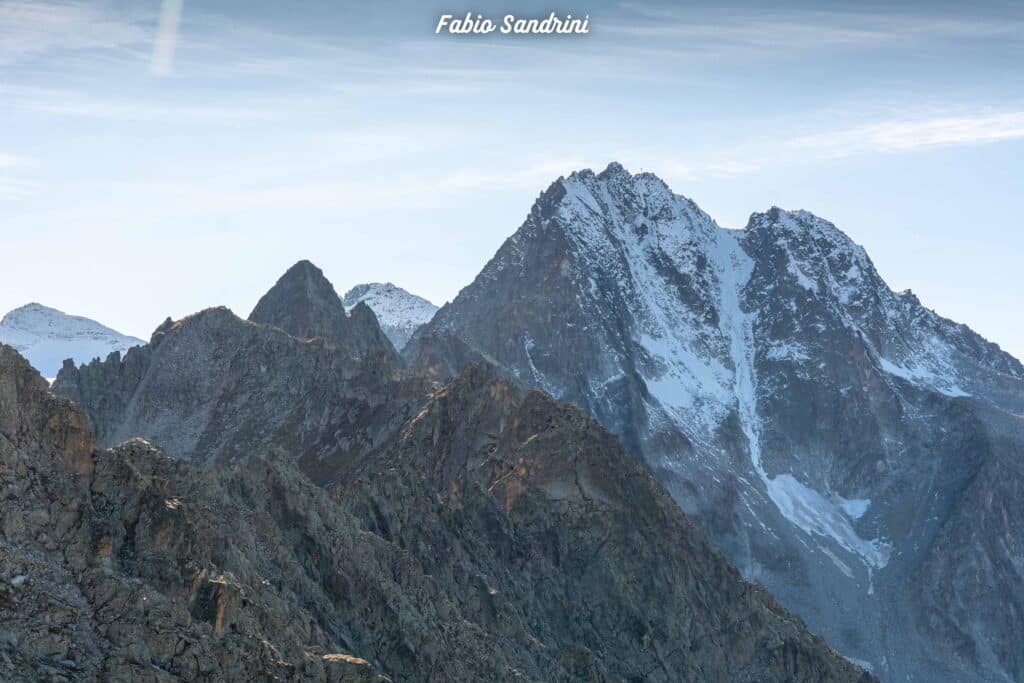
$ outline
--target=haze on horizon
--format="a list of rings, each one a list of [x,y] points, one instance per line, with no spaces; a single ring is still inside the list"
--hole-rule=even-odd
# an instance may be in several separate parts
[[[517,2],[516,14],[542,16],[552,11],[590,14],[590,35],[549,37],[433,35],[438,15],[454,7],[433,2],[375,3],[250,1],[7,0],[0,4],[0,231],[0,313],[34,300],[145,339],[162,320],[223,303],[243,317],[290,264],[307,257],[321,267],[340,293],[363,281],[391,281],[440,305],[472,280],[502,242],[519,227],[536,196],[560,175],[618,160],[632,171],[653,171],[727,227],[742,227],[750,213],[774,206],[806,209],[833,222],[864,247],[893,289],[913,288],[924,304],[1024,358],[1021,186],[1024,169],[1024,4],[1011,2],[806,3],[741,3],[726,9],[692,3],[606,2],[556,6]]]

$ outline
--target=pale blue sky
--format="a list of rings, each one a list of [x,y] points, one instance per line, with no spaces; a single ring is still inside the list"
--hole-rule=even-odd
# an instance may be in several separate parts
[[[1024,3],[747,3],[717,9],[713,4],[629,2],[475,4],[471,9],[498,17],[511,7],[523,15],[545,15],[550,10],[590,15],[591,34],[584,37],[437,37],[432,32],[440,13],[466,11],[466,4],[219,1],[184,0],[173,53],[153,59],[161,2],[59,2],[0,0],[0,312],[36,300],[146,338],[159,321],[223,303],[243,316],[286,267],[302,257],[318,262],[341,292],[360,281],[389,280],[442,304],[471,280],[504,239],[519,226],[539,192],[561,174],[618,160],[632,170],[652,170],[728,227],[742,227],[750,213],[775,205],[807,209],[832,221],[865,247],[893,288],[913,288],[925,304],[1024,357],[1024,239],[1020,222],[1024,162]]]

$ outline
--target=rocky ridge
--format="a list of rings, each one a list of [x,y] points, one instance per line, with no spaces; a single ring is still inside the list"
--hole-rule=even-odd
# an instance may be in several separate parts
[[[712,548],[644,469],[624,453],[613,437],[577,410],[498,378],[487,367],[475,366],[430,395],[382,451],[326,490],[310,483],[287,453],[264,455],[258,446],[240,462],[201,466],[194,460],[169,458],[148,441],[136,438],[105,451],[95,450],[85,415],[71,403],[48,392],[46,384],[10,347],[0,347],[0,473],[4,494],[0,572],[0,674],[7,680],[333,680],[589,680],[870,681],[870,676],[829,649],[758,587],[745,582]],[[310,343],[292,338],[297,349]]]

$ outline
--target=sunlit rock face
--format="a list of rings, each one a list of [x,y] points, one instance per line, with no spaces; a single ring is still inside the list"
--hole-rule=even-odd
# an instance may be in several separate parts
[[[774,209],[752,216],[745,230],[727,230],[652,174],[632,175],[616,163],[598,174],[586,170],[558,180],[539,197],[526,220],[469,286],[413,336],[403,353],[417,368],[443,376],[483,359],[517,382],[579,405],[617,435],[649,468],[746,576],[762,582],[842,651],[892,680],[1022,680],[1024,672],[1016,644],[1024,630],[1022,577],[1024,532],[1018,519],[1019,455],[1023,450],[1024,372],[1021,363],[968,329],[925,309],[913,294],[890,291],[863,250],[829,222],[806,212]],[[968,550],[979,565],[965,571],[962,558]],[[1004,598],[1014,609],[995,609]]]

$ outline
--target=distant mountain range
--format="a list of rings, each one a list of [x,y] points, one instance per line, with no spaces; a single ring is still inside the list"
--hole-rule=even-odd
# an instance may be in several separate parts
[[[132,347],[142,345],[144,341],[118,332],[87,318],[65,314],[58,310],[34,303],[10,311],[0,321],[0,342],[13,346],[38,370],[47,378],[55,377],[65,359],[72,359],[77,363],[84,363],[96,358],[104,358],[113,351],[123,352]]]
[[[0,347],[0,478],[18,489],[1,512],[0,617],[10,611],[14,642],[0,631],[0,679],[15,670],[132,678],[150,671],[238,680],[303,675],[316,680],[444,680],[875,681],[1024,681],[1024,365],[994,344],[886,285],[865,251],[834,225],[805,211],[766,210],[740,230],[727,230],[651,173],[632,174],[614,162],[599,174],[587,169],[556,180],[472,283],[441,309],[391,284],[360,284],[341,298],[318,267],[302,260],[281,276],[244,320],[222,307],[161,324],[147,344],[61,369],[50,394],[13,350]]]
[[[72,315],[36,303],[32,303],[13,310],[0,319],[0,342],[13,346],[38,370],[47,378],[55,377],[65,359],[72,359],[76,364],[86,363],[95,358],[104,358],[113,351],[126,352],[130,347],[146,344],[143,340],[120,333],[88,318]],[[390,283],[368,283],[352,287],[343,299],[345,309],[351,311],[359,302],[365,302],[375,313],[385,334],[398,351],[402,349],[415,330],[430,320],[438,307],[426,300]]]
[[[365,302],[346,312],[333,287],[313,264],[300,261],[280,278],[245,320],[220,307],[161,325],[146,345],[77,367],[64,365],[52,391],[14,350],[0,345],[0,481],[5,482],[0,547],[0,679],[165,680],[471,681],[686,680],[869,683],[875,679],[814,636],[761,587],[743,581],[639,462],[625,453],[617,439],[578,409],[501,377],[487,364],[473,365],[445,384],[406,369]]]

